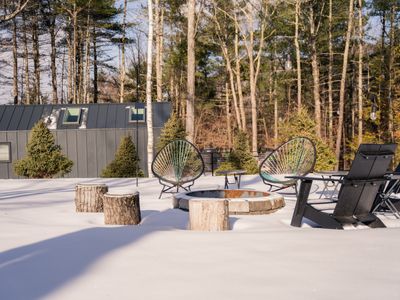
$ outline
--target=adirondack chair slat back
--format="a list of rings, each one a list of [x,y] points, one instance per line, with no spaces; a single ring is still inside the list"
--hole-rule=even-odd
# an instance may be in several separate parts
[[[337,217],[368,214],[371,210],[380,186],[380,182],[376,182],[376,179],[383,179],[388,169],[395,152],[396,144],[386,144],[382,145],[372,144],[361,144],[353,161],[348,174],[344,179],[338,194],[338,201],[334,211],[333,215]]]
[[[312,171],[316,161],[316,150],[312,141],[304,137],[299,137],[290,140],[279,147],[267,156],[261,164],[259,172],[263,180],[269,182],[289,185],[294,184],[297,180],[284,178],[285,176],[292,175],[297,175],[302,176]]]
[[[157,154],[152,163],[152,171],[155,176],[164,181],[174,184],[181,184],[187,182],[193,181],[199,177],[204,172],[204,163],[200,153],[194,145],[185,140],[174,140],[161,149]]]

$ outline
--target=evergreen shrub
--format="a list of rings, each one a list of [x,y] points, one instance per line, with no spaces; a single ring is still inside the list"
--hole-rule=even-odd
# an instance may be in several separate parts
[[[159,140],[156,146],[157,151],[161,150],[162,148],[172,141],[178,139],[185,139],[186,137],[186,133],[185,128],[181,119],[174,113],[173,113],[169,119],[165,124],[163,129],[162,130],[160,135]]]
[[[322,138],[317,136],[316,131],[316,124],[314,120],[305,109],[301,109],[300,112],[294,112],[282,122],[279,128],[279,135],[280,139],[279,142],[283,143],[293,138],[302,136],[310,139],[315,144],[317,157],[315,166],[314,170],[317,171],[330,170],[334,170],[336,163],[336,159],[334,151],[328,145]]]
[[[220,165],[216,171],[230,170],[241,169],[246,170],[246,174],[256,174],[258,171],[258,167],[256,159],[252,155],[249,145],[249,139],[246,133],[242,131],[238,131],[234,138],[233,148],[227,158],[227,161],[220,164]]]
[[[55,138],[43,121],[39,121],[32,129],[30,133],[30,137],[26,149],[27,155],[23,158],[14,162],[14,170],[17,175],[32,178],[51,178],[57,175],[59,176],[63,176],[71,171],[73,164],[74,163],[61,152],[61,147],[55,144]]]
[[[115,155],[115,159],[111,163],[105,167],[102,172],[101,177],[106,178],[125,178],[136,177],[136,171],[139,178],[144,176],[143,171],[139,167],[139,157],[137,156],[135,144],[133,142],[131,136],[126,136],[121,139],[119,147]]]

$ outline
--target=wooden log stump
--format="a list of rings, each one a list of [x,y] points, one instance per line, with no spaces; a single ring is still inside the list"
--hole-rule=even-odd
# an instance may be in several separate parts
[[[229,230],[229,211],[228,200],[224,199],[218,199],[214,200],[189,200],[189,230],[206,231],[218,231]]]
[[[104,194],[108,191],[107,185],[103,184],[86,184],[78,183],[75,188],[75,198],[76,212],[103,212],[103,198]]]
[[[139,198],[139,192],[129,194],[118,194],[106,193],[104,196],[104,218],[105,224],[116,225],[134,225],[139,224],[141,220],[141,216]]]

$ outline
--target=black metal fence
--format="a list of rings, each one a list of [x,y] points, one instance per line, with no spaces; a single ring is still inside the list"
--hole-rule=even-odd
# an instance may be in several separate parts
[[[222,162],[226,161],[231,150],[229,149],[221,149],[209,148],[205,148],[200,151],[205,165],[205,172],[208,172],[214,175],[215,171],[219,167]]]

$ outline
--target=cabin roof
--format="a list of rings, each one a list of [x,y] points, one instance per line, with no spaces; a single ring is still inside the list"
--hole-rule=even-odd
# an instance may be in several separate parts
[[[0,131],[30,130],[40,119],[46,120],[51,116],[53,119],[55,129],[73,129],[84,128],[88,129],[103,128],[131,128],[136,126],[136,122],[129,122],[129,115],[130,107],[135,106],[135,103],[111,103],[109,104],[68,104],[46,105],[0,105]],[[169,117],[171,112],[171,102],[156,102],[152,104],[153,112],[153,127],[162,127]],[[65,112],[67,108],[82,108],[82,122],[71,124],[66,124],[63,121]],[[143,126],[146,122],[141,122],[139,126]],[[82,126],[83,121],[86,123]],[[143,102],[141,105],[145,107]]]

